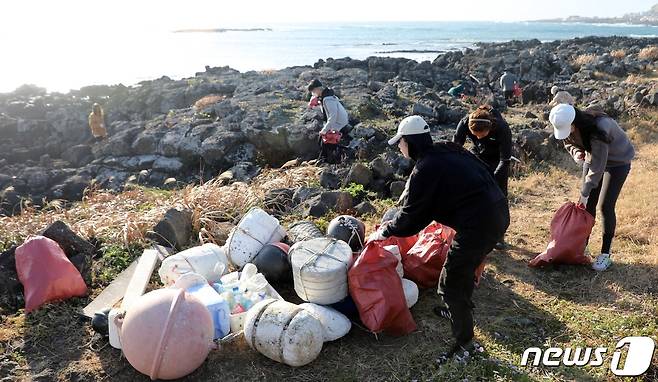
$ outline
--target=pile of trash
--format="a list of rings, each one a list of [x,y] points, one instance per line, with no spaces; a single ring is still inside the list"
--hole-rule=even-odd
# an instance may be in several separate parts
[[[405,335],[417,329],[410,309],[418,300],[419,288],[435,288],[455,231],[434,222],[419,234],[408,238],[389,238],[385,241],[365,242],[367,227],[358,219],[345,215],[334,218],[324,234],[310,221],[297,222],[285,229],[278,220],[261,209],[253,207],[231,232],[223,246],[208,243],[173,254],[166,248],[154,245],[124,271],[83,310],[91,319],[93,329],[108,337],[111,346],[122,350],[126,358],[135,369],[153,379],[173,379],[182,377],[194,371],[219,344],[242,337],[252,349],[273,360],[294,367],[306,365],[318,357],[325,342],[338,340],[349,333],[354,321],[376,334]],[[26,289],[29,305],[32,310],[46,302],[86,294],[85,283],[54,241],[41,237],[30,239],[15,251],[18,273]],[[159,262],[158,276],[164,287],[144,293]],[[292,284],[292,294],[287,302],[275,287]],[[382,224],[396,216],[393,210],[385,215]],[[36,257],[46,264],[46,268],[35,262]],[[48,278],[42,278],[45,269],[49,269]]]

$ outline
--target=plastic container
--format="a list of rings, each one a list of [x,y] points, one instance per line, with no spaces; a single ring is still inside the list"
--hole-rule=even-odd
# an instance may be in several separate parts
[[[120,337],[123,352],[130,364],[137,370],[153,379],[177,379],[189,374],[202,364],[213,346],[213,322],[210,314],[202,302],[182,289],[167,288],[153,291],[141,296],[127,310],[120,329]]]
[[[323,327],[324,339],[325,342],[334,341],[343,337],[351,330],[351,321],[343,314],[332,308],[311,303],[305,303],[299,305],[319,320]]]
[[[290,248],[290,258],[293,271],[294,287],[297,294],[303,301],[324,305],[328,305],[341,301],[348,295],[347,272],[352,263],[352,251],[349,245],[343,241],[327,238],[319,238],[297,243]]]
[[[220,339],[226,336],[230,331],[230,320],[229,303],[218,294],[208,282],[201,275],[193,273],[188,273],[180,277],[174,285],[174,287],[183,289],[191,295],[199,299],[208,310],[212,317],[214,329],[213,339]]]
[[[163,260],[162,264],[159,269],[158,273],[162,282],[166,286],[172,286],[181,275],[189,273],[195,273],[204,277],[208,282],[213,283],[219,281],[222,276],[229,271],[229,262],[223,248],[211,243],[208,243],[201,246],[194,247],[170,256]]]
[[[230,233],[224,248],[230,262],[240,269],[250,262],[255,257],[265,244],[276,242],[280,242],[286,235],[285,230],[280,225],[278,220],[259,208],[253,208],[244,216],[236,227]]]
[[[316,359],[321,352],[324,340],[324,333],[322,325],[319,320],[306,310],[294,304],[280,300],[266,300],[259,303],[246,314],[244,333],[246,341],[251,347],[272,360],[295,367],[306,365]]]
[[[419,296],[419,289],[417,285],[413,281],[403,278],[402,281],[403,290],[407,306],[409,308],[413,307],[417,303]]]

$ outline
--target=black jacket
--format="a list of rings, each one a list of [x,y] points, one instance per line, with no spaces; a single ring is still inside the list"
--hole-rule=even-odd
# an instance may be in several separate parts
[[[401,211],[391,223],[384,229],[384,236],[408,237],[418,233],[433,221],[449,226],[457,231],[481,228],[484,221],[490,221],[487,214],[496,213],[495,205],[506,199],[485,164],[468,151],[443,144],[436,144],[434,148],[419,158],[410,176],[408,190]]]
[[[474,146],[473,151],[479,158],[490,166],[495,174],[508,170],[512,154],[512,134],[509,126],[502,116],[497,110],[493,110],[497,119],[496,128],[486,137],[479,139],[471,133],[468,127],[469,117],[463,118],[459,123],[452,141],[463,146],[467,138],[473,142]]]

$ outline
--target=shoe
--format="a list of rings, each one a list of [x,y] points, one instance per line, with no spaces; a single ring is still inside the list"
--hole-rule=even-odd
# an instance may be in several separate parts
[[[501,242],[495,243],[497,244],[493,247],[497,250],[501,251],[506,249],[507,248],[507,244],[503,241],[499,241]]]
[[[434,308],[433,309],[433,313],[442,318],[444,318],[450,320],[451,318],[450,312],[449,311],[447,307],[439,305]]]
[[[605,271],[612,265],[612,261],[610,257],[610,254],[602,253],[596,259],[592,265],[592,269],[596,271],[601,272]]]
[[[456,343],[451,349],[451,350],[439,356],[436,362],[440,365],[444,364],[451,360],[454,360],[460,363],[464,364],[468,362],[472,357],[479,353],[483,353],[484,349],[478,342],[470,341],[466,343],[461,345]]]

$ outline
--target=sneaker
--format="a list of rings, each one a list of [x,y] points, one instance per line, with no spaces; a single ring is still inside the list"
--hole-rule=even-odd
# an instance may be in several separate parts
[[[470,341],[464,345],[455,344],[451,350],[439,356],[436,362],[440,365],[444,364],[451,360],[454,360],[460,363],[464,364],[468,362],[472,357],[479,353],[483,353],[484,349],[478,342]]]
[[[596,270],[594,271],[602,272],[606,270],[612,265],[612,261],[610,257],[610,254],[602,253],[596,259],[592,265],[592,269]]]
[[[503,241],[497,242],[494,248],[497,250],[501,251],[506,249],[507,248],[507,244]]]
[[[444,318],[450,320],[451,316],[449,311],[447,307],[439,305],[434,308],[433,309],[433,313],[442,318]]]

